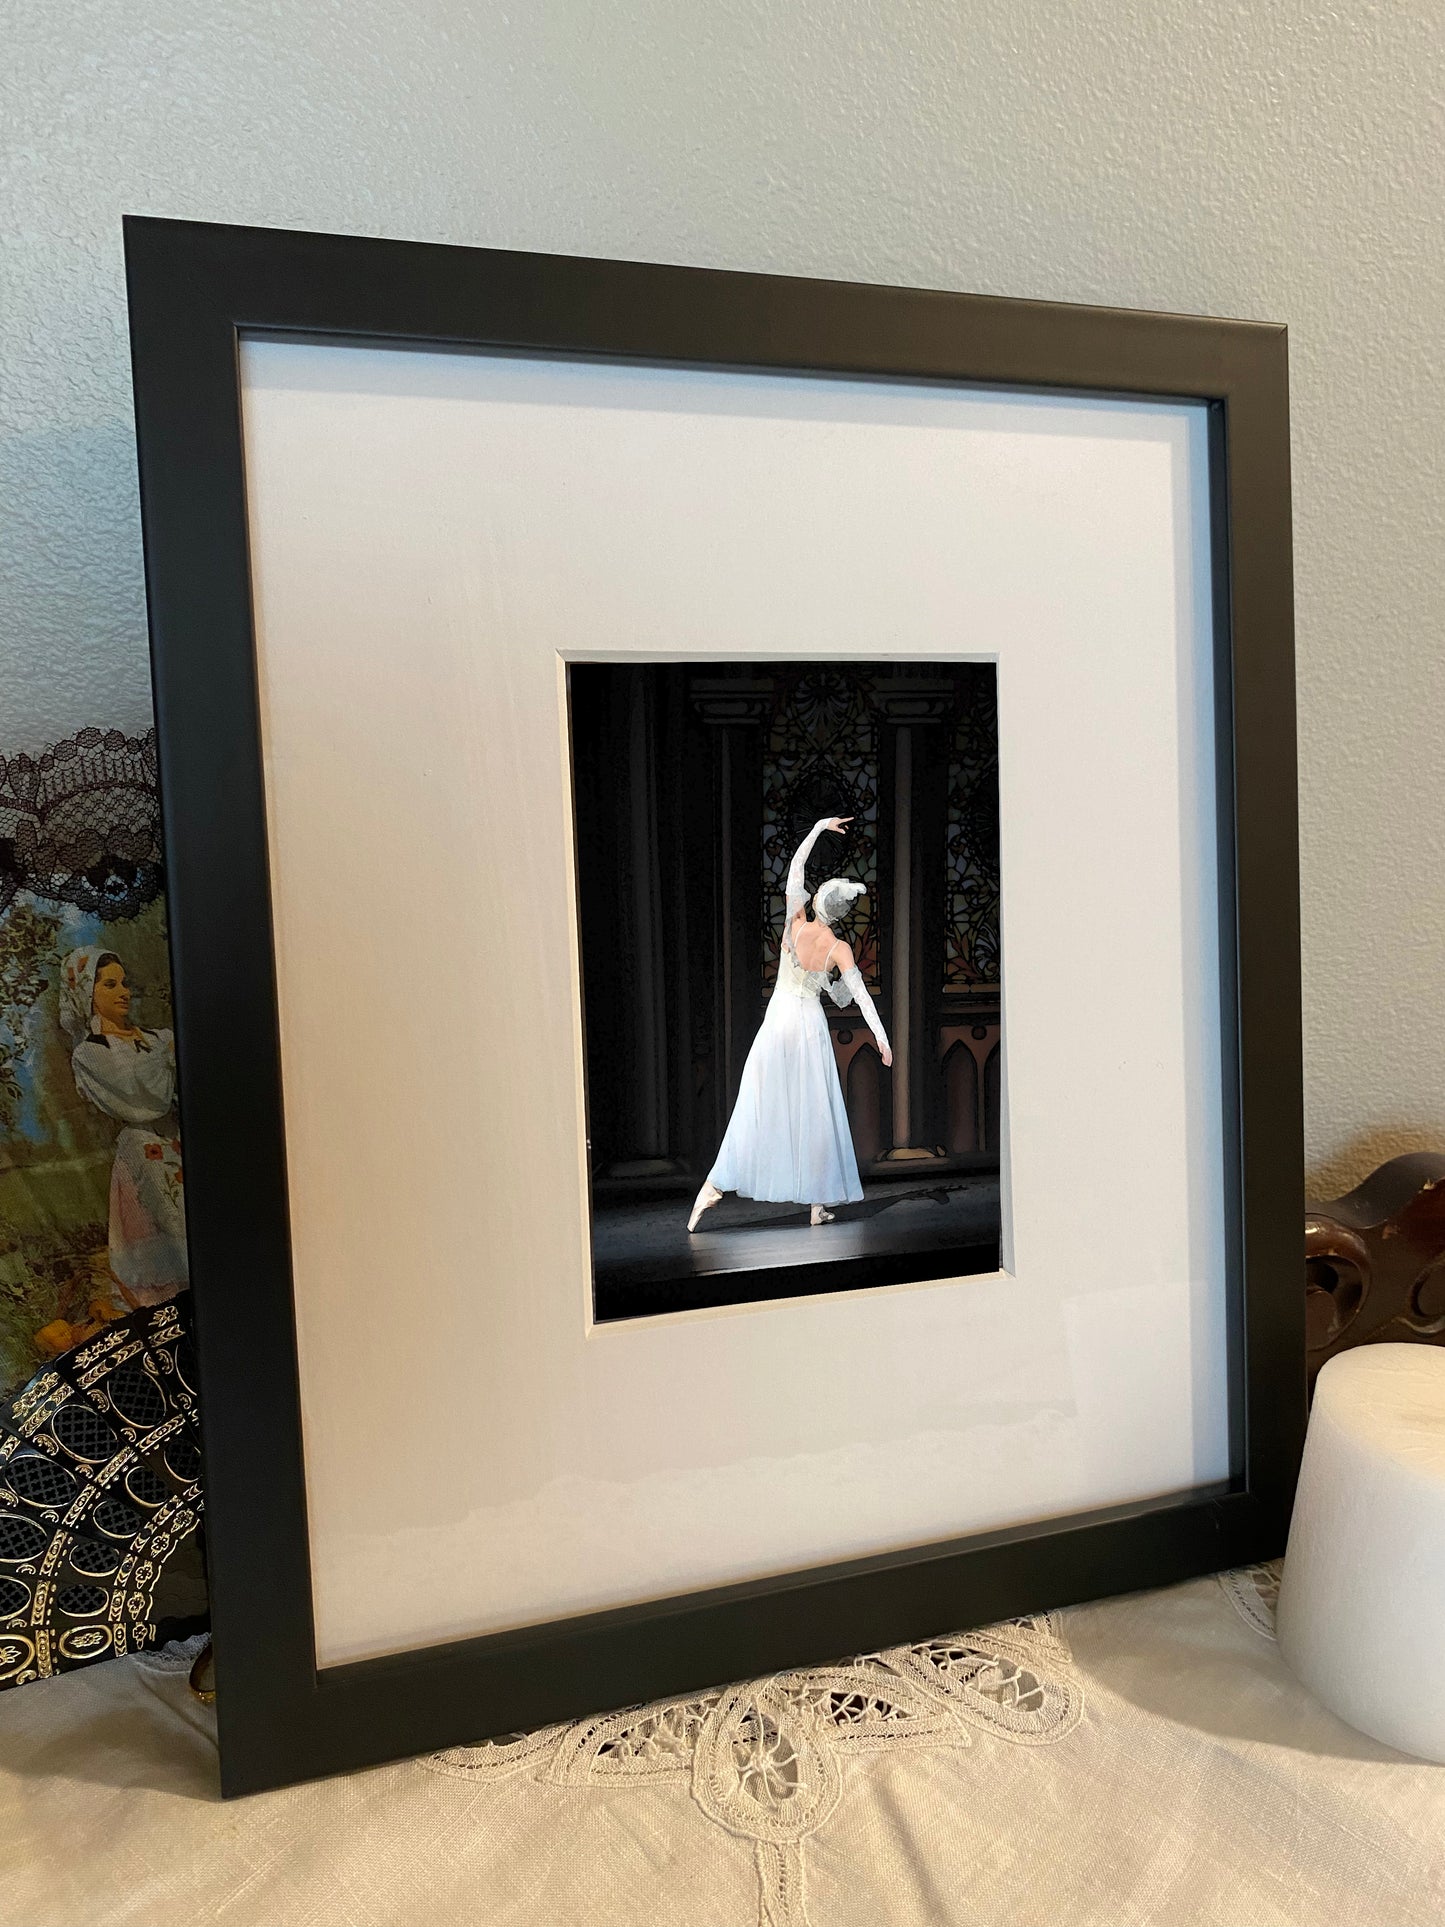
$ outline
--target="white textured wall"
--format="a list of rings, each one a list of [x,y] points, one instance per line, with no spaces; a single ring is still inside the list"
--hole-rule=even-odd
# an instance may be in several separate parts
[[[0,30],[0,278],[0,750],[35,745],[90,721],[143,725],[148,703],[119,231],[123,211],[592,253],[1286,320],[1292,333],[1303,832],[1307,1086],[1311,1176],[1320,1185],[1357,1176],[1389,1151],[1445,1141],[1445,784],[1445,594],[1441,496],[1445,427],[1445,23],[1438,0],[1093,0],[594,0],[226,0],[6,0]]]

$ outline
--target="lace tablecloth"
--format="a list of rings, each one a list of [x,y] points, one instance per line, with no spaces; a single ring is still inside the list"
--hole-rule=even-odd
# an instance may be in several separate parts
[[[1445,1769],[1408,1760],[1342,1726],[1308,1697],[1280,1663],[1272,1638],[1274,1573],[1264,1568],[890,1651],[846,1666],[788,1675],[665,1705],[223,1805],[216,1796],[213,1718],[186,1691],[187,1654],[144,1656],[33,1685],[0,1702],[0,1922],[5,1927],[412,1927],[601,1927],[634,1922],[660,1927],[903,1927],[1437,1927],[1445,1917]]]

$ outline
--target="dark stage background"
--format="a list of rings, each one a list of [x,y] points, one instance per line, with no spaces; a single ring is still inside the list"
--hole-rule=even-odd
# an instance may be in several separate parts
[[[862,1020],[825,1002],[864,1184],[923,1184],[958,1173],[998,1170],[1000,1013],[996,678],[992,665],[938,664],[572,665],[570,684],[593,1208],[689,1197],[711,1166],[772,986],[783,921],[783,884],[793,849],[821,815],[853,815],[847,836],[824,834],[809,865],[809,891],[831,873],[860,879],[869,892],[845,928],[895,1049],[888,1073]]]

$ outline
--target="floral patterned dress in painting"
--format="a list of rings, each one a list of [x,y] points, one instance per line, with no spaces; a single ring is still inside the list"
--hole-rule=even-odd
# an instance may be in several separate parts
[[[181,1150],[175,1107],[176,1070],[173,1033],[145,1030],[135,1039],[98,1035],[86,1036],[74,1049],[71,1060],[77,1089],[98,1108],[122,1125],[115,1147],[109,1197],[109,1261],[112,1272],[134,1301],[144,1304],[163,1302],[185,1287],[188,1278]]]

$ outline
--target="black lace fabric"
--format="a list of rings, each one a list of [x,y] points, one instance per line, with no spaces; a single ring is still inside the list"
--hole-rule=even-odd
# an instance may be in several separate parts
[[[163,881],[154,730],[138,736],[91,726],[33,756],[24,752],[0,758],[0,916],[21,890],[109,918],[133,917],[159,894]]]

